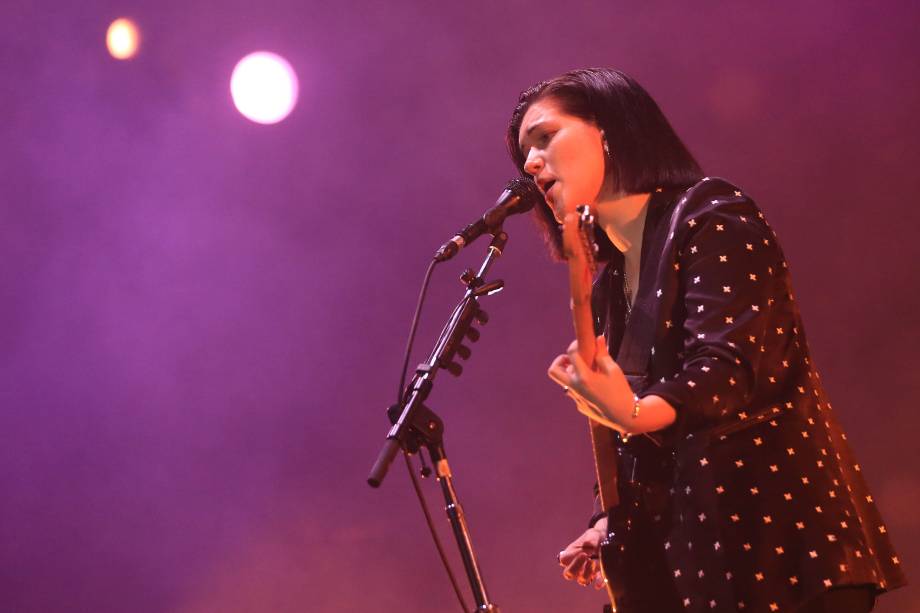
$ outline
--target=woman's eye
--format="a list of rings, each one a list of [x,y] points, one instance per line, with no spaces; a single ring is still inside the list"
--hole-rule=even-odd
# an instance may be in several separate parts
[[[532,147],[535,147],[542,150],[546,148],[556,133],[554,130],[550,132],[539,132],[534,134]],[[526,160],[529,156],[531,147],[529,146],[522,150],[522,155]]]

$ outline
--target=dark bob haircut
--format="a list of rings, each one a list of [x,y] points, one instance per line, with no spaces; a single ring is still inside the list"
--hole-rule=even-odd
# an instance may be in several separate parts
[[[651,192],[658,188],[679,189],[691,186],[703,177],[701,168],[675,132],[656,103],[641,85],[621,71],[602,68],[577,69],[523,90],[513,112],[507,134],[508,150],[519,171],[524,175],[525,158],[518,141],[522,120],[530,105],[539,100],[549,98],[557,102],[563,111],[593,124],[603,131],[610,149],[606,171],[607,177],[618,191],[628,194]],[[552,255],[561,259],[561,233],[548,205],[542,201],[534,210]],[[613,248],[603,231],[598,230],[599,260],[609,259]]]

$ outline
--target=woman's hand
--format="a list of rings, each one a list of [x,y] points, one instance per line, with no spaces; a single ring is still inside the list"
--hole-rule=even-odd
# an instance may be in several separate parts
[[[640,399],[637,412],[634,394],[620,367],[610,356],[603,335],[596,338],[596,368],[592,369],[579,355],[577,341],[573,341],[566,354],[558,355],[548,369],[548,376],[565,389],[567,394],[575,400],[577,409],[588,417],[620,432],[635,434],[660,430],[674,423],[677,415],[675,410],[662,396],[648,395]]]
[[[593,582],[595,589],[601,589],[605,586],[598,559],[599,545],[606,534],[606,518],[602,518],[594,527],[589,529],[567,546],[559,555],[559,561],[563,569],[563,577],[567,580],[574,580],[585,587]]]
[[[548,369],[548,376],[561,386],[575,399],[578,410],[589,417],[616,429],[622,430],[621,420],[617,418],[618,408],[627,409],[631,412],[633,404],[633,393],[621,369],[608,353],[605,338],[601,335],[596,338],[596,370],[592,370],[579,355],[577,340],[571,343],[566,354],[558,355]]]

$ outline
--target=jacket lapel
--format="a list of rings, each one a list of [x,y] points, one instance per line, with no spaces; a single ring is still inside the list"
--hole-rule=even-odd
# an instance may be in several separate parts
[[[646,380],[663,295],[675,261],[675,243],[678,227],[685,215],[685,211],[689,206],[695,216],[719,205],[718,200],[706,201],[712,194],[736,188],[723,180],[716,178],[705,178],[692,187],[684,191],[654,192],[651,197],[644,230],[640,269],[639,288],[616,359],[636,394],[647,386]]]
[[[671,206],[679,192],[652,192],[648,206],[643,234],[639,285],[616,360],[635,391],[639,391],[636,386],[641,384],[647,373],[655,332],[661,293],[661,284],[667,277],[671,259],[669,255],[673,239],[674,223],[679,215],[683,199],[675,206]]]

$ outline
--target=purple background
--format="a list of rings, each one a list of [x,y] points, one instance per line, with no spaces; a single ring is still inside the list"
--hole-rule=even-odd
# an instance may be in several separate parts
[[[439,243],[489,205],[514,171],[503,149],[503,131],[520,89],[573,67],[608,64],[630,72],[651,91],[706,170],[741,184],[762,206],[786,249],[815,358],[911,577],[920,576],[917,416],[918,254],[920,7],[916,2],[772,2],[768,8],[731,3],[495,2],[219,2],[187,1],[13,3],[0,7],[0,207],[0,610],[21,612],[208,612],[457,611],[402,465],[395,465],[381,491],[363,482],[388,426],[382,411],[394,394],[406,332],[425,263]],[[513,219],[507,255],[494,269],[508,289],[487,301],[491,318],[461,380],[442,376],[431,404],[447,421],[448,449],[491,595],[504,611],[599,611],[600,595],[561,580],[554,554],[582,530],[590,507],[591,463],[584,421],[543,373],[570,339],[564,268],[549,262],[529,220]],[[229,72],[241,55],[261,48],[284,54],[301,76],[302,97],[293,115],[277,126],[259,126],[242,119],[229,101]],[[412,363],[424,358],[447,311],[459,296],[458,272],[481,259],[482,244],[436,272]],[[146,36],[140,56],[128,63],[109,59],[102,42],[109,21],[124,14],[137,20]],[[920,612],[920,600],[911,587],[883,598],[877,611]],[[449,550],[454,551],[434,482],[424,483]]]

